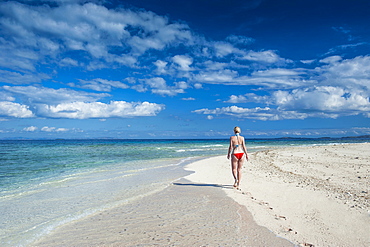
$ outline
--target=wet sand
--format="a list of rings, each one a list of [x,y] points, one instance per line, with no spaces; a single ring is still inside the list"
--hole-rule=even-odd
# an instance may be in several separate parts
[[[133,203],[102,212],[93,216],[62,226],[32,246],[185,246],[286,246],[294,246],[290,242],[277,236],[267,229],[256,224],[247,209],[228,197],[223,190],[233,190],[232,185],[226,185],[198,183],[193,183],[185,179],[181,179],[161,192],[148,196]]]

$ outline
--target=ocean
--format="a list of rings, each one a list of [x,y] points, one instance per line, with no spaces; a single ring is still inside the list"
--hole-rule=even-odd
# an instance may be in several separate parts
[[[0,240],[1,246],[26,246],[38,239],[60,225],[88,216],[100,211],[118,206],[157,192],[167,187],[174,181],[190,173],[182,168],[187,164],[203,158],[222,155],[226,156],[229,144],[228,139],[184,140],[174,140],[13,140],[0,140]],[[337,139],[289,139],[254,139],[246,140],[248,151],[252,152],[279,147],[323,145],[345,143],[369,142],[370,139],[353,138]]]

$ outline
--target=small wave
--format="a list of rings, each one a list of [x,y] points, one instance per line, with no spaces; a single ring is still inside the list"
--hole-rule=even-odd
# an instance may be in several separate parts
[[[74,175],[73,177],[69,177],[58,180],[50,181],[43,182],[39,184],[41,186],[46,185],[50,185],[62,183],[66,182],[70,180],[76,179],[76,178]]]
[[[23,196],[27,196],[38,193],[45,191],[47,190],[45,189],[40,189],[36,190],[31,190],[19,192],[8,192],[10,193],[2,196],[0,196],[0,200],[4,200],[18,198]]]
[[[269,147],[264,145],[262,146],[252,146],[248,147],[247,145],[247,148],[252,149],[265,148]]]
[[[201,146],[205,148],[214,147],[224,147],[224,145],[220,144],[216,144],[214,145],[207,145]]]
[[[211,150],[213,151],[218,150],[223,150],[223,148],[214,148],[208,147],[206,148],[196,148],[188,149],[184,149],[174,150],[177,152],[199,152]]]

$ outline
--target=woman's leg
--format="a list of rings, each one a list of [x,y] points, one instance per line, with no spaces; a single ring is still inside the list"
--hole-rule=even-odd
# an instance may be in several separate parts
[[[240,183],[242,175],[241,168],[242,170],[244,160],[242,157],[241,159],[237,161],[237,170],[236,168],[237,172],[236,170],[237,174],[236,172],[237,176],[237,188],[239,188]]]
[[[235,182],[234,183],[234,187],[237,187],[238,185],[238,159],[233,155],[232,154],[231,162],[232,174],[234,178]]]

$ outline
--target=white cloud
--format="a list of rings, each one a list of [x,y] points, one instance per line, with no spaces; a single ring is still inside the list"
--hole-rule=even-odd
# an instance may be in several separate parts
[[[35,116],[31,110],[30,111],[29,106],[24,105],[16,103],[4,101],[0,101],[0,116],[7,116],[19,118],[31,118]]]
[[[0,91],[0,99],[3,101],[15,101],[15,99],[12,95],[11,93],[3,91]]]
[[[248,60],[256,62],[270,63],[270,64],[274,63],[283,62],[281,63],[290,62],[289,60],[286,60],[282,58],[273,51],[269,50],[266,51],[259,51],[261,52],[252,51],[246,52],[248,53],[241,57],[240,56],[241,59]]]
[[[45,126],[41,128],[41,131],[48,132],[52,132],[57,128],[53,127],[51,127]]]
[[[193,69],[189,66],[193,63],[193,59],[191,57],[182,55],[177,55],[173,57],[172,61],[178,65],[179,65],[179,70],[184,71],[190,71]]]
[[[231,95],[228,101],[224,101],[227,103],[234,103],[232,104],[239,103],[243,103],[247,102],[247,98],[245,96],[241,95],[237,96],[235,95]]]
[[[159,16],[151,12],[124,10],[126,9],[112,10],[93,3],[88,3],[83,5],[73,4],[61,5],[57,7],[50,7],[46,5],[32,7],[14,2],[2,2],[0,6],[0,23],[6,35],[0,44],[0,50],[7,50],[7,56],[2,56],[0,64],[13,69],[17,68],[31,71],[35,70],[35,64],[46,57],[55,58],[59,55],[63,55],[66,51],[87,52],[94,63],[100,58],[109,63],[115,62],[126,65],[133,65],[136,61],[135,57],[142,56],[148,49],[163,50],[167,45],[192,44],[194,38],[187,25],[178,23],[170,23],[166,17]],[[68,57],[53,61],[63,66],[77,66],[82,64]],[[95,66],[89,66],[90,70]],[[131,61],[126,60],[131,57]],[[37,53],[32,50],[37,50]]]
[[[213,84],[236,85],[252,85],[261,86],[274,89],[285,88],[294,88],[299,87],[303,85],[307,85],[317,83],[317,81],[303,79],[302,77],[306,72],[296,70],[282,69],[277,69],[259,70],[255,71],[250,75],[239,75],[239,72],[235,70],[223,69],[225,70],[211,71],[202,71],[198,74],[194,76],[193,80],[199,82]]]
[[[323,63],[332,64],[338,62],[342,60],[342,57],[340,56],[336,56],[338,55],[334,56],[328,57],[319,61],[319,62]]]
[[[37,130],[38,130],[38,128],[34,126],[30,126],[25,128],[22,130],[29,132],[33,132]]]
[[[61,128],[51,127],[45,126],[41,128],[41,131],[48,132],[66,132],[70,130],[65,128]]]
[[[129,66],[131,70],[124,70],[124,76],[136,77],[130,86],[139,92],[150,92],[164,96],[174,96],[185,92],[190,87],[201,89],[203,84],[246,85],[256,90],[268,90],[269,95],[260,96],[256,94],[232,95],[225,103],[239,104],[252,101],[261,104],[259,108],[220,108],[212,114],[222,114],[255,119],[282,119],[314,117],[335,117],[347,115],[363,114],[369,118],[370,78],[370,56],[361,56],[346,60],[340,56],[332,56],[317,60],[302,60],[300,64],[312,66],[313,62],[321,62],[316,69],[291,69],[294,65],[290,60],[280,57],[277,51],[269,50],[255,51],[244,48],[254,39],[242,36],[231,35],[223,41],[209,41],[192,33],[188,25],[169,21],[167,17],[160,16],[144,10],[110,9],[93,3],[79,4],[71,0],[69,4],[51,7],[44,5],[33,6],[10,1],[0,3],[0,66],[6,69],[0,71],[1,82],[12,84],[28,84],[37,85],[48,80],[48,86],[52,83],[52,77],[58,73],[60,68],[83,66],[82,70],[114,69],[118,71],[124,66]],[[108,103],[96,102],[103,98],[115,96],[105,93],[92,93],[64,88],[58,89],[34,86],[3,86],[0,95],[1,99],[0,112],[2,116],[21,117],[92,118],[125,117],[154,115],[164,109],[163,105],[152,103],[130,103],[123,101],[112,101]],[[101,78],[67,84],[70,86],[103,92],[129,88],[121,78],[109,80]],[[167,76],[149,78],[153,74]],[[49,76],[40,72],[42,68],[43,72],[49,70]],[[185,55],[176,55],[175,51]],[[140,109],[139,105],[147,110]]]
[[[99,78],[95,78],[97,79],[90,80],[88,81],[79,79],[80,85],[76,85],[73,83],[69,83],[68,85],[81,88],[90,89],[94,90],[95,91],[110,92],[114,88],[126,89],[130,87],[129,86],[119,81],[115,81],[107,80]]]
[[[311,89],[297,89],[290,92],[278,91],[273,94],[276,104],[281,110],[289,110],[310,111],[323,112],[328,114],[355,115],[364,112],[370,112],[370,104],[369,97],[364,95],[360,92],[352,92],[344,90],[343,88],[322,86],[323,87],[315,87]]]
[[[183,81],[173,83],[176,85],[172,86],[168,86],[166,82],[163,78],[159,77],[155,77],[153,78],[143,80],[147,86],[151,88],[152,93],[158,94],[164,96],[174,96],[181,93],[185,93],[185,91],[184,90],[188,88],[188,84],[187,83]]]
[[[238,54],[242,54],[242,51],[235,47],[231,44],[226,42],[214,42],[213,44],[215,52],[216,57],[224,57],[233,54],[233,55]]]
[[[12,87],[8,86],[1,87],[8,92],[12,93],[16,96],[18,96],[33,104],[37,103],[46,104],[55,104],[67,102],[82,101],[95,101],[101,98],[109,96],[108,94],[98,94],[83,92],[76,91],[68,89],[63,88],[59,89],[55,89],[42,87],[29,86],[23,87],[25,86],[16,86]]]
[[[228,84],[235,83],[235,82],[238,77],[239,76],[237,71],[225,69],[226,70],[212,71],[202,71],[197,75],[194,78],[195,81],[204,83],[217,84],[222,84],[226,83]]]
[[[246,45],[253,43],[255,40],[252,38],[243,36],[231,35],[227,37],[226,40],[230,42],[235,44]]]
[[[304,64],[311,64],[316,61],[313,59],[311,60],[303,60],[299,61],[302,62]]]
[[[3,56],[0,56],[0,67],[6,68],[17,71],[22,71],[22,72],[26,71],[31,73],[36,70],[35,65],[41,57],[37,53],[32,50],[28,48],[24,48],[23,45],[19,46],[18,44],[1,44],[6,41],[0,38],[0,52]],[[13,31],[16,32],[16,30]]]
[[[303,73],[296,70],[289,69],[277,68],[277,69],[259,70],[253,72],[252,75],[254,77],[265,77],[263,78],[272,77],[288,77],[286,78],[292,77],[296,77]]]
[[[264,120],[300,119],[311,117],[330,118],[337,118],[340,116],[345,116],[362,114],[366,117],[369,117],[370,107],[369,97],[366,93],[358,91],[358,92],[351,91],[338,87],[320,86],[309,88],[296,89],[289,91],[284,91],[280,90],[274,92],[270,95],[261,96],[249,93],[244,95],[232,95],[226,103],[235,103],[254,102],[277,107],[272,109],[268,107],[262,108],[258,107],[253,109],[247,108],[241,108],[236,106],[212,109],[202,109],[193,111],[197,113],[221,115],[231,115],[237,117]]]
[[[2,82],[12,84],[23,84],[38,83],[42,81],[43,80],[48,79],[51,77],[41,73],[35,74],[37,73],[31,73],[13,72],[5,70],[0,70],[0,82]]]
[[[269,110],[270,116],[265,119],[279,119],[296,118],[300,119],[310,117],[337,118],[341,116],[357,115],[361,114],[366,117],[370,117],[370,56],[362,56],[344,60],[338,56],[325,58],[321,62],[326,64],[312,70],[296,69],[292,70],[284,69],[277,69],[259,70],[255,71],[249,76],[240,76],[235,72],[226,74],[230,77],[220,77],[221,74],[225,75],[226,70],[211,73],[207,72],[200,73],[197,79],[202,82],[209,83],[240,85],[255,85],[268,87],[273,90],[270,95],[259,96],[255,94],[235,95],[231,95],[229,99],[226,103],[235,103],[254,102],[269,106],[273,106],[276,110]],[[218,108],[223,109],[216,114],[237,114],[234,108]],[[239,114],[240,117],[250,118],[251,115],[246,115],[244,112]],[[259,110],[257,115],[261,116],[261,111]]]
[[[208,60],[203,63],[203,64],[205,68],[205,70],[223,70],[231,65],[228,63],[224,63]]]
[[[308,115],[304,113],[301,113],[293,111],[281,111],[267,107],[245,108],[234,106],[226,107],[212,109],[205,108],[193,111],[195,113],[209,115],[224,115],[231,116],[239,118],[243,118],[260,120],[265,121],[270,120],[270,121],[286,119],[303,119],[308,117]]]
[[[182,98],[182,100],[187,101],[193,101],[196,99],[192,97],[187,97],[189,98]]]
[[[157,68],[156,70],[157,74],[166,74],[167,72],[167,65],[168,63],[164,61],[158,60],[157,61],[153,63]]]
[[[18,103],[8,102],[0,102],[0,115],[22,118],[31,117],[69,118],[81,119],[94,118],[124,117],[154,116],[164,109],[164,105],[160,104],[145,102],[142,103],[138,102],[112,101],[109,103],[95,102],[101,98],[107,96],[107,94],[96,94],[76,91],[68,89],[61,89],[39,88],[31,86],[25,87],[17,86],[13,87],[5,86],[2,88],[13,94],[15,98],[19,97],[20,99],[24,98],[28,105],[23,105]],[[122,86],[120,83],[102,80],[104,82],[118,86]],[[179,83],[178,87],[185,87]]]
[[[60,63],[60,66],[65,67],[63,66],[68,66],[75,67],[79,66],[79,62],[73,59],[66,57],[67,58],[63,58]]]
[[[366,92],[370,97],[370,56],[359,56],[352,59],[348,59],[339,61],[335,63],[331,63],[315,70],[320,72],[323,84],[328,85],[337,85],[346,88],[350,89],[352,88],[360,90],[366,90]]]
[[[123,101],[112,101],[108,104],[97,102],[90,102],[92,103],[81,102],[63,103],[55,105],[47,105],[43,104],[37,105],[37,112],[39,116],[54,118],[68,118],[77,119],[100,118],[108,118],[115,117],[126,118],[144,116],[155,116],[156,114],[164,109],[164,105],[146,102],[140,103],[131,103]]]

